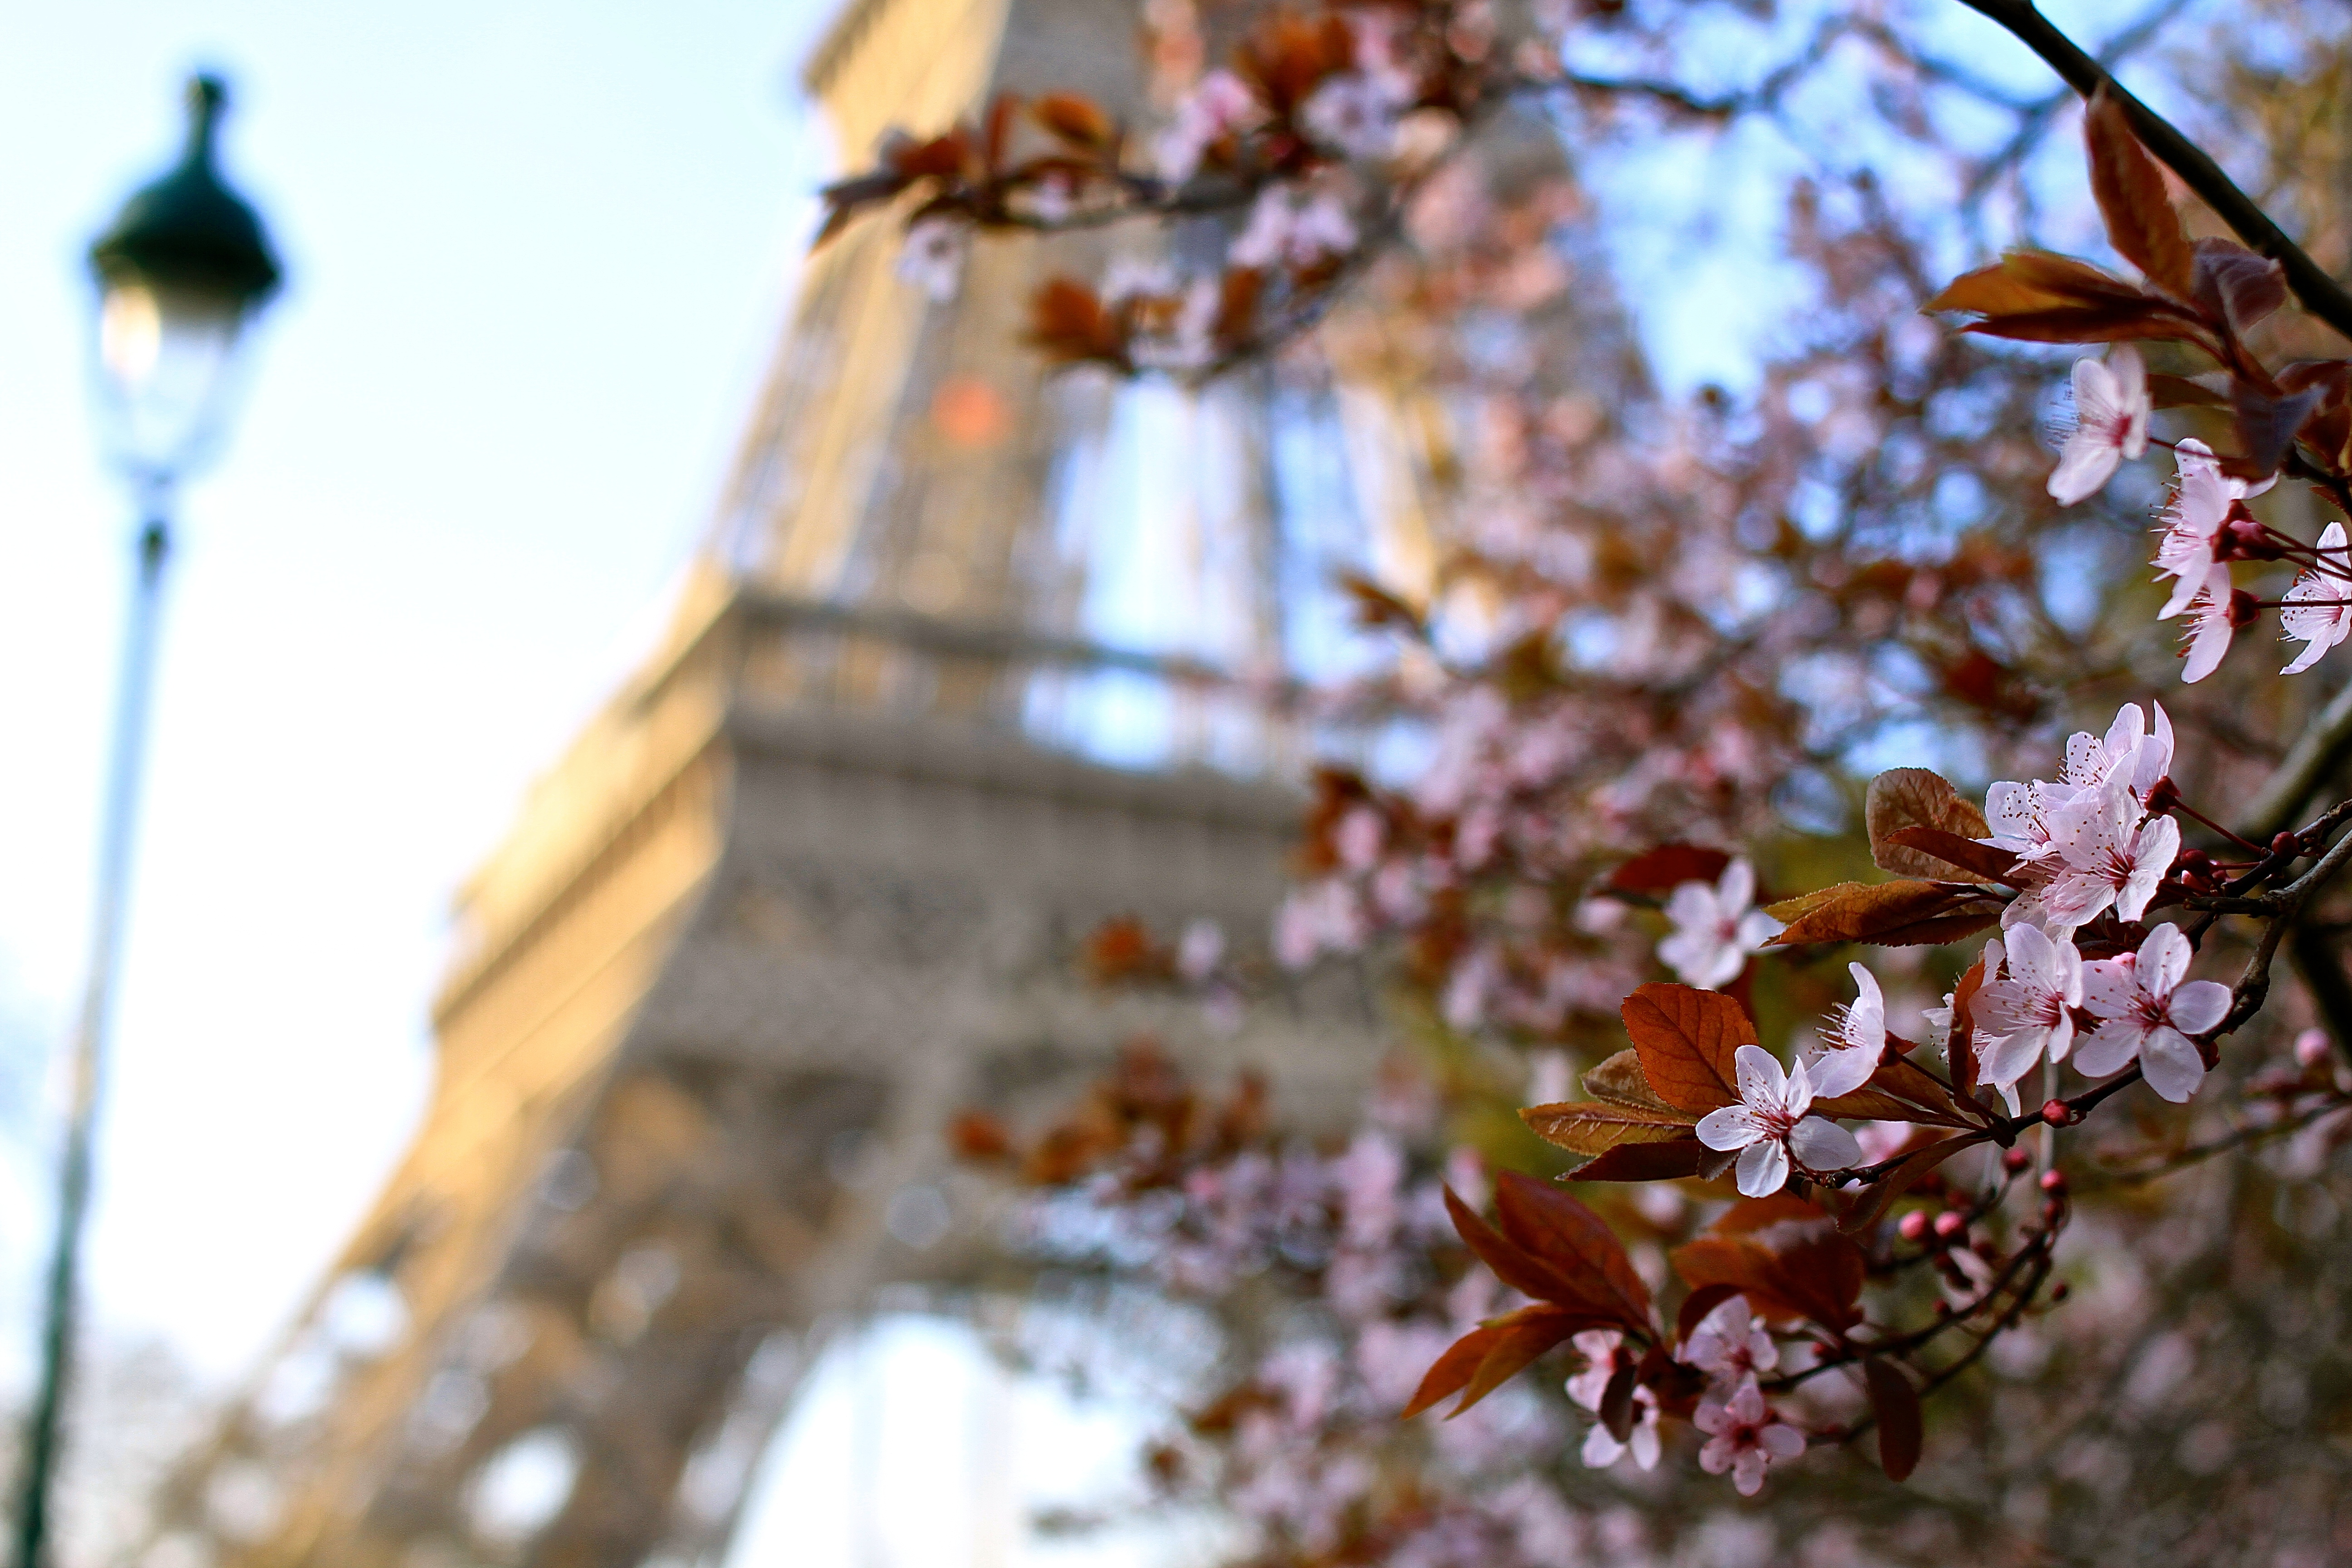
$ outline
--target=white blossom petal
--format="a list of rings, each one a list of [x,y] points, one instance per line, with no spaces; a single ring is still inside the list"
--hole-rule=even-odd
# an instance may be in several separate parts
[[[1800,1121],[1790,1132],[1789,1142],[1797,1164],[1818,1174],[1852,1168],[1863,1163],[1861,1148],[1853,1134],[1842,1126],[1822,1118],[1808,1118]]]
[[[1754,1197],[1769,1196],[1781,1190],[1788,1179],[1790,1163],[1787,1152],[1779,1140],[1766,1138],[1750,1144],[1739,1155],[1737,1166],[1737,1186],[1744,1195]]]
[[[2165,1025],[2149,1031],[2140,1046],[2139,1061],[2147,1084],[2158,1096],[2173,1103],[2184,1103],[2194,1095],[2207,1072],[2196,1046],[2178,1030]]]

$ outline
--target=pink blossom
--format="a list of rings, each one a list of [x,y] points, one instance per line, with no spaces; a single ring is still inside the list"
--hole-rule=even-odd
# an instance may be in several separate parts
[[[1706,1373],[1717,1392],[1753,1384],[1759,1375],[1779,1370],[1779,1350],[1763,1323],[1753,1316],[1744,1295],[1736,1295],[1717,1305],[1695,1327],[1675,1358]]]
[[[1580,1331],[1570,1337],[1571,1347],[1584,1359],[1584,1367],[1566,1380],[1565,1388],[1571,1400],[1585,1409],[1598,1411],[1617,1365],[1617,1353],[1624,1338],[1620,1331],[1604,1329]]]
[[[1591,1468],[1603,1468],[1614,1464],[1630,1451],[1641,1470],[1654,1470],[1663,1453],[1659,1427],[1660,1409],[1650,1388],[1637,1386],[1633,1392],[1633,1425],[1626,1441],[1621,1443],[1604,1423],[1596,1421],[1588,1433],[1580,1452],[1583,1463]]]
[[[2074,790],[2095,788],[2118,777],[2127,780],[2144,803],[2156,784],[2168,773],[2176,746],[2171,723],[2160,703],[2151,702],[2155,727],[2150,732],[2137,703],[2123,705],[2103,739],[2080,731],[2070,737],[2061,773],[2062,783]]]
[[[2085,791],[2056,814],[2052,834],[2060,847],[2063,865],[2053,883],[2037,893],[2053,931],[2073,931],[2112,906],[2122,920],[2138,921],[2180,849],[2180,831],[2169,816],[2146,819],[2139,798],[2126,781],[2115,780],[2095,791]]]
[[[2193,1096],[2207,1071],[2200,1052],[2190,1037],[2217,1028],[2231,1008],[2231,989],[2214,981],[2184,981],[2192,952],[2187,937],[2168,922],[2151,931],[2136,955],[2128,953],[2084,965],[2083,987],[2085,1008],[2103,1022],[2077,1048],[2075,1060],[2080,1070],[2095,1078],[2114,1074],[2137,1058],[2150,1087],[2164,1099],[2180,1104]]]
[[[2011,853],[2025,864],[2033,865],[2057,858],[2060,847],[2052,836],[2051,824],[2056,809],[2072,802],[2077,792],[2071,786],[2037,780],[2022,782],[2002,781],[1992,784],[1988,790],[1986,816],[1993,835],[1981,841]]]
[[[1224,953],[1225,939],[1221,927],[1216,921],[1203,918],[1194,920],[1186,925],[1179,941],[1176,960],[1178,973],[1190,984],[1200,984],[1215,972]]]
[[[1339,197],[1328,192],[1303,198],[1277,184],[1259,193],[1245,227],[1228,247],[1227,259],[1234,266],[1264,269],[1278,266],[1302,269],[1349,252],[1359,242],[1357,228]]]
[[[1412,100],[1411,82],[1391,72],[1352,71],[1332,76],[1310,94],[1299,110],[1299,121],[1315,139],[1355,159],[1385,158],[1394,148],[1397,123],[1402,110]]]
[[[1880,1067],[1887,1041],[1884,997],[1874,976],[1859,962],[1848,964],[1857,987],[1857,998],[1852,1005],[1834,1010],[1826,1022],[1820,1047],[1805,1054],[1804,1063],[1816,1095],[1824,1099],[1834,1099],[1858,1090]]]
[[[2054,940],[2030,924],[2012,930],[2005,952],[2007,977],[1984,986],[1971,1001],[1971,1018],[1987,1035],[1977,1046],[1984,1080],[2000,1087],[2014,1085],[2044,1054],[2053,1063],[2064,1060],[2074,1037],[2071,1009],[2082,1003],[2082,959],[2071,941]]]
[[[1705,1400],[1694,1416],[1696,1426],[1710,1436],[1700,1455],[1701,1468],[1711,1475],[1732,1471],[1737,1490],[1743,1496],[1752,1496],[1759,1490],[1770,1464],[1796,1459],[1805,1449],[1804,1436],[1795,1428],[1779,1420],[1754,1383],[1742,1383],[1727,1401]]]
[[[2186,648],[2182,678],[2184,684],[2193,684],[2213,672],[2231,644],[2235,628],[2232,613],[2234,591],[2228,567],[2217,563],[2208,569],[2208,574],[2193,602],[2189,630],[2185,636]]]
[[[1850,1168],[1859,1163],[1861,1151],[1851,1134],[1832,1121],[1807,1115],[1814,1096],[1804,1063],[1786,1072],[1778,1059],[1757,1045],[1742,1045],[1735,1054],[1735,1069],[1742,1101],[1710,1112],[1697,1123],[1696,1135],[1707,1147],[1722,1152],[1739,1150],[1736,1184],[1745,1196],[1767,1196],[1784,1186],[1792,1163],[1800,1170],[1819,1173]]]
[[[2341,521],[2330,521],[2317,545],[2322,561],[2332,563],[2333,571],[2305,570],[2284,595],[2286,603],[2279,614],[2284,637],[2305,642],[2305,650],[2281,670],[2282,674],[2301,673],[2352,633],[2352,555],[2347,555],[2346,529]]]
[[[2072,374],[2077,426],[2064,444],[2058,465],[2048,480],[2048,492],[2063,505],[2074,505],[2101,490],[2125,458],[2137,458],[2146,448],[2150,404],[2141,356],[2130,343],[2116,343],[2104,363],[2086,357],[2076,361]]]
[[[1207,148],[1225,136],[1256,124],[1265,112],[1251,89],[1231,71],[1220,69],[1206,73],[1176,108],[1171,122],[1154,146],[1161,177],[1180,184],[1196,174]]]
[[[1715,990],[1735,979],[1753,952],[1781,929],[1781,922],[1752,907],[1755,887],[1753,869],[1744,858],[1735,858],[1726,867],[1715,887],[1696,881],[1681,884],[1669,896],[1665,912],[1675,930],[1658,944],[1658,956],[1687,984]]]
[[[952,298],[959,287],[967,245],[965,226],[945,217],[926,217],[908,226],[896,267],[897,275],[903,280],[919,288],[934,300],[943,301]]]
[[[2244,483],[2223,474],[2209,447],[2195,439],[2183,439],[2175,449],[2179,474],[2174,498],[2168,510],[2154,560],[2158,578],[2174,577],[2175,587],[2158,618],[2170,619],[2182,612],[2203,588],[2217,563],[2219,540],[2230,518],[2231,506],[2249,493]]]

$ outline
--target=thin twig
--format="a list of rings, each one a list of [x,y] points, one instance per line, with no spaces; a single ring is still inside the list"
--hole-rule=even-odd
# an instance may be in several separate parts
[[[1961,0],[1963,4],[1999,25],[2028,47],[2086,100],[2104,85],[2124,110],[2136,135],[2153,155],[2171,169],[2248,247],[2282,265],[2289,289],[2308,311],[2352,340],[2352,297],[2231,181],[2208,153],[2119,84],[2105,68],[2041,14],[2029,0]]]

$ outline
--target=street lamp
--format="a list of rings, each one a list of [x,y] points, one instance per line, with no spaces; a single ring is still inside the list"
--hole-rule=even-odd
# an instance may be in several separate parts
[[[58,1458],[60,1414],[71,1362],[80,1245],[90,1192],[94,1127],[128,874],[172,510],[176,484],[216,453],[233,395],[237,344],[280,279],[279,268],[257,216],[218,176],[214,142],[227,93],[218,78],[200,74],[189,83],[189,138],[179,163],[132,195],[89,254],[99,293],[96,353],[101,416],[109,458],[131,487],[138,511],[134,595],[128,619],[102,813],[89,963],[71,1049],[68,1121],[60,1173],[58,1221],[47,1283],[39,1384],[29,1417],[16,1532],[16,1568],[46,1568],[49,1510]]]

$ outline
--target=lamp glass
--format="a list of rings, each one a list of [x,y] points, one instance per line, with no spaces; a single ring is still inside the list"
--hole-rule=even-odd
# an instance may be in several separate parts
[[[210,290],[158,285],[145,279],[125,279],[107,283],[99,304],[97,353],[100,395],[111,455],[126,470],[145,480],[163,483],[184,476],[208,458],[216,443],[233,391],[231,374],[246,311],[241,301]]]

